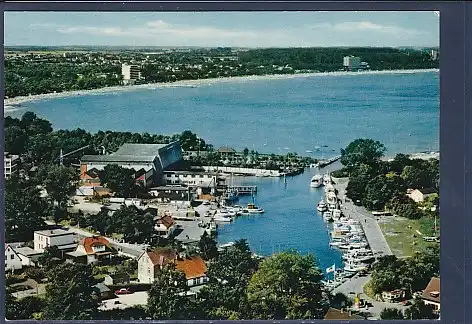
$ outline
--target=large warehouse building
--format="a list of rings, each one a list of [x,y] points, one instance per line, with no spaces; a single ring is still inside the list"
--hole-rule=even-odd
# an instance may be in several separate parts
[[[142,173],[145,179],[143,179],[147,186],[162,182],[163,176],[163,171],[170,169],[182,161],[182,151],[179,141],[167,144],[142,144],[128,143],[123,145],[114,153],[107,155],[84,155],[81,160],[81,178],[85,179],[89,171],[94,170],[102,170],[106,165],[116,164],[124,168],[134,169],[138,173]]]

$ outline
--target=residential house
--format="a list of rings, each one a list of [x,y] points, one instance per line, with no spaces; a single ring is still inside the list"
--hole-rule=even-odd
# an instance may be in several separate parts
[[[43,253],[44,252],[37,251],[29,247],[24,246],[26,247],[22,247],[14,248],[14,249],[17,253],[22,261],[23,266],[36,266],[37,262],[39,258]]]
[[[357,315],[351,313],[353,312],[349,311],[345,311],[344,309],[329,308],[327,312],[324,317],[324,320],[364,320],[367,318]]]
[[[176,268],[184,272],[187,280],[187,285],[190,287],[197,286],[205,283],[209,280],[206,275],[207,269],[205,262],[201,257],[197,256],[183,258],[179,257],[177,253],[171,249],[161,249],[163,248],[144,252],[138,259],[138,279],[140,283],[152,283],[157,275],[159,270],[163,267],[171,263],[175,264]]]
[[[437,192],[435,189],[431,188],[426,188],[422,189],[418,189],[410,190],[408,194],[409,197],[417,203],[423,202],[429,197],[437,194]]]
[[[5,271],[12,271],[22,269],[23,266],[22,261],[20,257],[16,251],[11,246],[7,244],[5,247]]]
[[[208,281],[208,277],[206,276],[207,268],[205,263],[203,259],[199,256],[195,256],[191,257],[188,257],[176,260],[176,268],[184,272],[187,280],[187,285],[191,287],[201,285]]]
[[[175,222],[171,216],[169,215],[165,215],[163,216],[157,220],[155,227],[157,234],[162,236],[166,238],[169,238],[173,233],[176,228],[177,227]]]
[[[62,252],[72,251],[77,247],[77,241],[76,234],[70,231],[62,229],[51,229],[53,230],[34,231],[34,251],[44,252],[46,247],[51,246],[57,246],[59,250],[64,251]]]
[[[106,285],[125,285],[130,283],[130,276],[126,273],[114,273],[116,274],[106,275],[103,282]]]
[[[113,255],[117,254],[117,250],[114,248],[112,246],[108,240],[101,236],[94,236],[92,237],[87,237],[81,240],[78,245],[76,250],[73,252],[67,253],[68,258],[73,260],[77,262],[80,262],[88,264],[92,264],[100,262],[105,259],[110,259]]]
[[[223,146],[219,148],[218,147],[217,151],[223,159],[227,158],[231,158],[235,156],[236,155],[236,151],[233,148],[225,146]]]
[[[171,249],[161,248],[163,249],[156,249],[152,251],[146,251],[141,254],[137,259],[138,263],[138,279],[140,283],[151,283],[153,282],[158,270],[162,267],[170,263],[174,262],[177,257],[176,252]]]
[[[421,298],[426,305],[430,305],[433,307],[433,311],[438,314],[440,313],[440,278],[434,277],[433,276],[427,286],[423,291]]]

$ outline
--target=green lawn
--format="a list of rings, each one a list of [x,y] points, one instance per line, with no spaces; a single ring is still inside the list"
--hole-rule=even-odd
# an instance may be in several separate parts
[[[418,220],[413,220],[397,217],[393,217],[380,222],[379,224],[392,252],[398,257],[408,257],[414,255],[415,251],[420,251],[427,247],[437,243],[427,242],[423,240],[423,236],[434,236],[434,219],[428,217]]]

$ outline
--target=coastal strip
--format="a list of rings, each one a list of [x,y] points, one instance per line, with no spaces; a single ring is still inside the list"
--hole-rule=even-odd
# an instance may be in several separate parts
[[[363,207],[356,206],[350,201],[346,199],[346,190],[348,182],[348,178],[333,178],[334,185],[337,191],[343,202],[341,207],[343,214],[351,218],[360,222],[362,226],[368,242],[373,253],[379,255],[393,255],[393,254],[389,246],[377,221],[373,215]]]
[[[61,98],[71,97],[85,95],[97,95],[117,92],[120,91],[133,91],[141,89],[156,89],[182,87],[194,87],[224,82],[242,82],[264,80],[270,80],[285,79],[321,76],[356,76],[369,75],[392,74],[407,74],[416,73],[439,72],[439,69],[417,69],[413,70],[390,70],[374,71],[352,72],[341,71],[333,72],[315,72],[307,73],[285,74],[256,75],[248,76],[200,79],[196,80],[184,80],[171,83],[152,83],[130,86],[116,86],[97,89],[59,92],[27,96],[21,96],[12,98],[4,99],[4,111],[13,111],[20,108],[19,104],[29,102],[41,100]]]

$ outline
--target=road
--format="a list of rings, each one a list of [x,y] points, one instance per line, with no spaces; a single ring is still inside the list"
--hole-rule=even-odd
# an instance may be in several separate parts
[[[392,255],[393,254],[375,217],[367,210],[363,207],[357,206],[349,201],[345,201],[345,195],[348,179],[344,178],[335,178],[335,187],[338,191],[338,197],[343,201],[341,208],[344,214],[352,218],[361,222],[367,240],[374,254]]]

